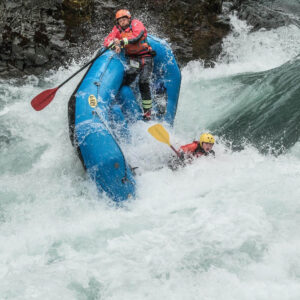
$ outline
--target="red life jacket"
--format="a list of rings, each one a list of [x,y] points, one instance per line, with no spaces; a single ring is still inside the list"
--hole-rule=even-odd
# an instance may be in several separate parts
[[[112,32],[105,38],[104,45],[106,47],[108,47],[110,42],[115,38],[120,40],[124,38],[128,39],[128,44],[124,46],[126,55],[131,56],[151,56],[150,52],[153,51],[147,41],[147,31],[142,22],[135,19],[131,21],[130,26],[125,29],[118,25],[114,26]]]
[[[149,52],[152,50],[148,43],[147,44],[147,39],[144,33],[140,39],[135,43],[130,43],[124,46],[126,55],[131,56],[141,56],[145,54],[149,54],[149,56],[150,56]],[[123,30],[119,25],[118,28],[122,39],[126,38],[129,41],[135,38],[133,32],[131,24],[126,30]]]
[[[198,141],[194,141],[194,142],[180,147],[180,150],[187,154],[192,154],[194,156],[198,157],[204,155],[206,155],[205,151],[200,147],[200,143]]]

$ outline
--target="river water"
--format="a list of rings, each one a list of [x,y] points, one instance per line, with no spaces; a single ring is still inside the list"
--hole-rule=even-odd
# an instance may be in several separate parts
[[[153,139],[146,131],[149,124],[142,123],[132,129],[133,135],[131,145],[124,145],[130,163],[137,167],[137,199],[117,208],[104,196],[98,195],[95,185],[87,177],[70,143],[68,133],[67,102],[80,76],[60,89],[52,103],[40,113],[30,107],[30,100],[44,89],[57,86],[81,66],[76,64],[49,74],[42,79],[31,76],[22,81],[1,81],[0,95],[0,299],[135,299],[270,300],[300,300],[300,183],[299,103],[300,93],[300,29],[294,25],[267,31],[254,32],[243,22],[232,16],[233,33],[224,40],[223,52],[214,69],[205,69],[200,61],[190,62],[182,71],[182,84],[179,104],[174,128],[169,128],[171,143],[176,147],[198,138],[203,131],[210,130],[216,135],[216,158],[200,159],[183,169],[173,172],[165,166],[171,152],[168,146]]]

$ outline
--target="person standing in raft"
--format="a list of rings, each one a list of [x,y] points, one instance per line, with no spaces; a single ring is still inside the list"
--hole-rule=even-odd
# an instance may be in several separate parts
[[[139,75],[139,87],[142,99],[143,115],[143,119],[147,121],[151,119],[151,115],[152,101],[150,87],[150,81],[153,69],[153,52],[147,41],[147,31],[143,23],[136,19],[131,19],[131,13],[127,10],[123,9],[118,11],[115,16],[116,24],[108,36],[104,39],[104,46],[107,47],[114,43],[114,49],[116,53],[121,53],[121,47],[124,47],[126,57],[127,55],[129,61],[123,83],[125,85],[129,85],[133,83],[137,75]]]
[[[179,155],[180,156],[174,157],[168,162],[169,169],[170,168],[173,170],[177,170],[179,166],[184,166],[187,164],[185,163],[190,163],[196,158],[203,156],[208,156],[210,155],[215,156],[215,151],[211,149],[213,148],[215,142],[215,138],[209,133],[203,133],[200,137],[199,141],[193,141],[192,143],[185,145],[181,146],[178,151]]]

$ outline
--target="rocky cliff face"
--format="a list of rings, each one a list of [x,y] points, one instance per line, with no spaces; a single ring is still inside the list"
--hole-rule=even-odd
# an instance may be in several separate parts
[[[224,2],[220,0],[148,0],[144,2],[135,0],[33,0],[0,0],[0,77],[22,76],[28,74],[40,74],[46,70],[55,68],[66,64],[72,59],[78,59],[91,53],[100,48],[104,37],[111,29],[114,24],[114,15],[117,9],[126,8],[130,10],[133,16],[143,21],[150,33],[166,39],[170,42],[180,64],[184,64],[193,59],[203,59],[207,65],[211,65],[220,52],[222,38],[231,30],[224,11],[228,14],[233,9],[238,10],[240,17],[245,19],[254,26],[254,29],[273,27],[290,22],[289,18],[283,16],[276,10],[272,12],[265,7],[262,1],[248,0],[250,1],[234,0]],[[254,8],[258,5],[264,6],[259,11]],[[225,8],[222,15],[222,7]]]
[[[116,10],[125,7],[132,11],[133,16],[142,20],[151,32],[163,38],[167,38],[171,44],[181,64],[193,59],[200,58],[210,61],[217,55],[219,47],[215,46],[229,30],[229,25],[220,18],[222,7],[222,0],[183,1],[179,0],[152,0],[144,2],[132,0],[127,1],[75,0],[2,0],[0,8],[2,13],[0,17],[0,51],[0,76],[21,76],[25,74],[39,74],[48,69],[54,68],[67,63],[71,59],[77,59],[94,51],[100,47],[105,36],[111,29],[114,24],[114,15]]]
[[[72,37],[68,35],[68,21],[64,13],[67,9],[59,1],[43,0],[2,0],[0,9],[2,13],[0,19],[0,53],[0,75],[20,76],[26,74],[39,74],[47,69],[59,66],[65,62],[78,49],[78,45],[81,41],[80,37],[76,42],[72,42]],[[80,14],[77,19],[83,18]],[[82,19],[82,24],[86,23]]]
[[[240,19],[246,20],[248,24],[253,26],[253,30],[258,30],[263,28],[268,30],[274,28],[291,24],[300,25],[299,18],[298,19],[293,16],[300,15],[300,7],[299,2],[291,0],[286,2],[282,1],[274,0],[239,0],[234,2],[238,10],[238,15]]]

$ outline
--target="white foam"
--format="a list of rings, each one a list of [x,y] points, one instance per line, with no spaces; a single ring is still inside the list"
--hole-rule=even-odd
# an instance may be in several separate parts
[[[125,152],[133,166],[139,166],[137,181],[137,198],[120,208],[111,205],[106,197],[98,195],[94,183],[88,179],[69,141],[67,115],[67,102],[77,82],[70,83],[60,90],[51,104],[41,112],[32,111],[29,101],[44,89],[56,86],[80,67],[75,65],[67,70],[63,69],[44,79],[44,83],[33,77],[21,87],[8,83],[2,87],[6,92],[4,101],[10,99],[1,118],[0,128],[11,132],[10,141],[1,147],[0,207],[0,298],[7,299],[157,299],[280,300],[291,300],[300,298],[299,279],[300,260],[299,253],[300,241],[298,231],[299,225],[300,165],[298,145],[288,154],[278,157],[260,155],[255,148],[247,147],[243,151],[234,153],[218,138],[215,146],[216,158],[201,158],[185,168],[174,172],[166,167],[166,162],[173,153],[168,146],[155,140],[146,132],[151,123],[141,122],[132,129],[134,134],[130,145],[124,145]],[[233,50],[229,63],[219,62],[215,69],[203,69],[196,61],[183,70],[183,83],[175,129],[168,128],[171,143],[176,147],[198,137],[210,122],[226,109],[226,105],[222,106],[222,97],[233,89],[227,75],[254,70],[256,64],[264,68],[274,67],[283,61],[281,43],[277,41],[274,57],[263,66],[263,58],[248,52],[250,44],[259,55],[259,44],[248,31],[249,47],[225,47],[229,53]],[[256,37],[270,40],[279,35],[261,31]],[[286,31],[293,36],[299,34],[295,28],[289,26]],[[261,55],[269,56],[269,48],[262,45]],[[249,30],[241,24],[237,31]],[[242,45],[240,35],[235,43]]]

